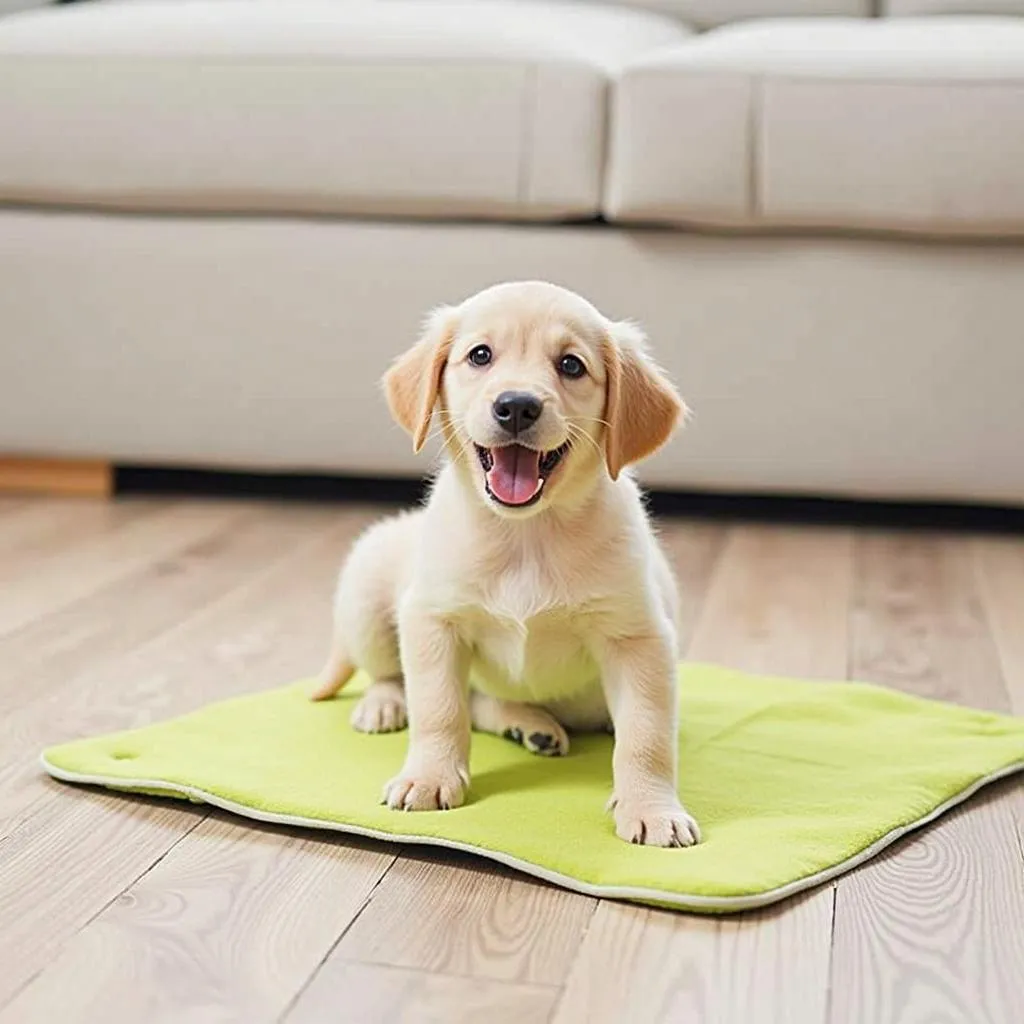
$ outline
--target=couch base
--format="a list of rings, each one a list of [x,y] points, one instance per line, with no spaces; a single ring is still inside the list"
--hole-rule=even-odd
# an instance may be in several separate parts
[[[874,527],[891,529],[922,528],[933,530],[1013,534],[1024,534],[1024,507],[957,503],[905,502],[796,496],[655,489],[646,492],[647,505],[656,516],[750,522]],[[175,467],[135,466],[115,467],[115,493],[119,496],[154,496],[240,498],[410,506],[420,502],[426,497],[428,483],[424,478],[358,477],[348,475],[244,472]]]
[[[612,316],[639,319],[696,413],[688,431],[642,469],[645,483],[662,488],[1023,504],[1024,246],[919,243],[870,239],[701,236],[677,231],[626,231],[605,225],[525,226],[123,215],[0,209],[0,452],[112,458],[115,462],[418,476],[428,468],[389,419],[376,383],[387,362],[413,340],[425,310],[505,278],[545,278],[578,289]]]

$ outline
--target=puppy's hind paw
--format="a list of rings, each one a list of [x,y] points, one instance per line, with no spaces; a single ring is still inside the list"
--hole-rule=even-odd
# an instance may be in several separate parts
[[[563,756],[569,753],[569,737],[563,726],[549,713],[539,708],[522,705],[515,706],[509,712],[509,722],[501,734],[504,738],[520,744],[529,752],[542,756]]]
[[[393,681],[379,681],[374,683],[360,699],[353,710],[350,719],[352,727],[357,731],[365,733],[383,733],[403,730],[407,723],[407,713],[405,693],[401,684]]]

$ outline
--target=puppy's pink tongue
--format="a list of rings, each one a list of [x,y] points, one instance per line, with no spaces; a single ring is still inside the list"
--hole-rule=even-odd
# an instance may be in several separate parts
[[[540,452],[517,445],[511,445],[506,447],[490,449],[493,462],[492,468],[487,472],[487,481],[492,494],[504,503],[511,505],[520,505],[530,501],[537,493],[541,486],[539,471]]]

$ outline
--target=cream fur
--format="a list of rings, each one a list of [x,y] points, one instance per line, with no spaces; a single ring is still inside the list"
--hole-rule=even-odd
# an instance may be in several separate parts
[[[311,696],[329,698],[361,667],[375,680],[352,714],[354,727],[371,732],[411,727],[408,753],[402,772],[386,786],[384,800],[394,809],[429,810],[458,806],[467,792],[470,726],[516,739],[539,754],[567,753],[569,730],[615,727],[612,806],[617,834],[629,842],[683,847],[699,840],[698,827],[677,796],[676,733],[677,591],[671,571],[648,521],[637,486],[623,467],[655,450],[671,435],[685,409],[677,394],[645,353],[642,333],[633,325],[610,322],[581,297],[551,284],[502,284],[433,314],[419,343],[395,363],[384,380],[391,411],[420,447],[436,414],[448,453],[425,508],[377,523],[358,541],[342,570],[336,595],[332,652]],[[504,508],[490,499],[474,443],[490,449],[508,441],[490,415],[494,397],[507,389],[529,390],[544,401],[544,410],[524,442],[547,452],[571,440],[570,450],[546,481],[539,501],[528,508]],[[582,358],[588,373],[577,381],[558,374],[557,363],[567,352]],[[486,343],[493,352],[493,364],[479,368],[466,359],[473,346]]]

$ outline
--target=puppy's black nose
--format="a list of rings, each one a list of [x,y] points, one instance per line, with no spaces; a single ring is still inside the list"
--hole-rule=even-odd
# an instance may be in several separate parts
[[[535,396],[527,392],[507,391],[500,394],[493,403],[492,411],[495,419],[502,428],[515,436],[524,431],[534,424],[540,416],[543,408],[542,402]]]

